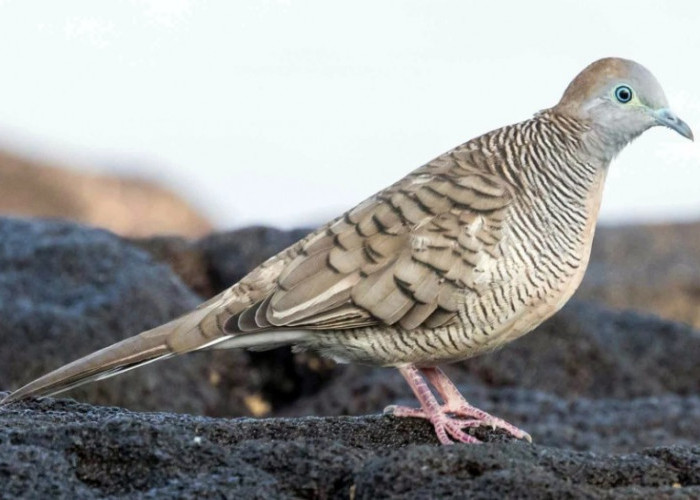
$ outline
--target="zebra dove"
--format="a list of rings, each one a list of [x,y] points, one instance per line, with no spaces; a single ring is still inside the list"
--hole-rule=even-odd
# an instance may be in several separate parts
[[[663,125],[692,140],[690,127],[669,110],[663,90],[650,71],[630,60],[607,58],[592,63],[570,83],[559,103],[527,120],[489,132],[443,154],[260,265],[232,287],[182,317],[79,359],[22,387],[4,399],[3,404],[35,395],[54,394],[89,381],[105,378],[155,360],[200,349],[248,348],[263,349],[290,344],[299,350],[311,349],[335,360],[398,368],[419,400],[422,408],[388,407],[394,415],[429,419],[441,443],[478,442],[466,429],[482,425],[502,428],[515,437],[530,439],[527,433],[470,405],[436,365],[460,361],[500,347],[530,331],[561,308],[578,287],[587,266],[607,167],[624,146],[652,126]]]

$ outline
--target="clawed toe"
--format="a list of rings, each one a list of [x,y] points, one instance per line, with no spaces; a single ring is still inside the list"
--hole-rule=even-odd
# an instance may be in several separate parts
[[[488,426],[495,430],[496,429],[502,429],[512,436],[518,439],[524,439],[531,443],[532,443],[532,439],[530,435],[526,432],[511,424],[503,420],[496,417],[489,416],[489,417],[479,421],[481,422],[481,425]]]
[[[389,405],[384,410],[384,414],[389,414],[398,417],[405,417],[426,419],[432,422],[434,426],[441,425],[445,427],[447,434],[453,435],[458,441],[465,442],[481,442],[468,435],[470,439],[466,440],[454,435],[450,430],[454,429],[456,434],[463,435],[462,429],[484,426],[493,429],[502,429],[512,436],[518,439],[523,439],[531,443],[533,438],[526,432],[501,419],[492,416],[480,410],[474,411],[473,407],[462,408],[454,410],[447,408],[446,405],[440,408],[441,419],[431,418],[423,409],[394,405]]]
[[[480,424],[472,425],[463,425],[472,423],[468,421],[460,421],[449,417],[445,417],[445,420],[439,423],[433,423],[439,436],[438,425],[443,426],[444,430],[455,440],[459,442],[473,444],[481,443],[481,441],[475,437],[468,434],[462,430],[465,427],[472,427],[477,426]],[[445,442],[441,440],[443,444],[453,444],[453,441],[448,438]]]
[[[460,417],[467,417],[479,422],[479,424],[494,429],[502,429],[512,436],[518,439],[524,439],[532,443],[532,438],[528,433],[509,423],[499,418],[489,414],[464,402],[455,408],[447,408],[446,411]]]
[[[458,442],[469,443],[482,443],[479,439],[466,433],[463,429],[480,427],[481,426],[490,426],[495,429],[499,426],[491,422],[474,418],[467,419],[451,416],[448,411],[438,413],[432,416],[427,415],[422,409],[408,407],[404,406],[391,405],[384,408],[384,414],[389,414],[398,417],[403,417],[418,418],[428,420],[433,424],[438,438],[442,444],[452,444],[453,440]]]
[[[393,405],[386,407],[383,413],[401,417],[423,418],[430,421],[434,427],[438,440],[444,444],[451,444],[455,441],[467,443],[480,443],[481,441],[465,432],[464,429],[485,426],[495,429],[499,428],[504,430],[515,438],[522,439],[532,442],[530,435],[524,431],[469,404],[440,369],[434,368],[421,369],[433,385],[443,400],[444,404],[438,402],[421,376],[419,371],[416,367],[409,365],[398,368],[413,390],[421,405],[421,409]]]

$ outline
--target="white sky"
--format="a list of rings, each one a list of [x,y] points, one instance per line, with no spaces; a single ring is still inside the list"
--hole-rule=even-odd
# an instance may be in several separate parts
[[[598,57],[614,55],[635,59],[650,68],[662,83],[673,108],[700,134],[700,1],[531,1],[524,2],[267,0],[207,1],[167,0],[136,1],[0,0],[0,144],[40,157],[75,163],[83,169],[121,172],[159,180],[185,195],[223,228],[258,222],[289,226],[328,219],[448,149],[490,129],[521,120],[555,103],[574,74]],[[692,143],[665,129],[653,129],[627,149],[611,168],[602,214],[606,222],[700,217],[700,142]]]

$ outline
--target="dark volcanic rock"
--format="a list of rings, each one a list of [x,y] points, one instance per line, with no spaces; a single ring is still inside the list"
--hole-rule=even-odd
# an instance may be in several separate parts
[[[164,265],[158,264],[147,254],[108,232],[55,221],[31,221],[16,219],[0,219],[0,344],[0,385],[3,389],[15,387],[83,355],[166,321],[195,307],[201,301]],[[199,354],[148,366],[120,377],[81,387],[67,394],[98,404],[115,404],[142,410],[162,410],[239,415],[250,413],[242,401],[249,396],[248,389],[256,384],[246,373],[247,355],[237,352],[222,352],[203,356]],[[245,376],[245,385],[238,378]]]
[[[175,236],[156,236],[148,238],[135,238],[127,240],[131,244],[148,252],[154,260],[165,263],[175,272],[185,285],[202,297],[211,297],[220,290],[215,290],[210,265],[203,252],[196,244],[184,238]]]
[[[68,393],[80,400],[144,410],[176,411],[219,416],[270,414],[288,418],[227,420],[162,413],[148,414],[48,399],[0,408],[0,497],[85,498],[124,496],[143,498],[202,497],[245,498],[495,498],[700,497],[700,335],[690,327],[637,313],[613,311],[592,303],[573,302],[535,331],[498,352],[445,368],[471,402],[530,431],[536,444],[515,442],[499,431],[474,430],[488,445],[439,447],[427,422],[383,416],[336,417],[377,413],[389,403],[417,404],[396,370],[355,366],[335,367],[311,354],[292,356],[288,348],[261,353],[231,351],[198,353],[162,362]],[[201,295],[210,295],[236,281],[249,269],[307,233],[253,228],[191,242],[177,238],[156,238],[129,242],[106,232],[58,222],[0,220],[0,389],[10,388],[88,352],[165,321],[195,306],[200,300],[176,276]],[[652,277],[671,295],[678,281],[661,279],[670,268],[644,261]],[[610,271],[610,281],[620,293],[634,289],[634,283]],[[594,268],[593,281],[605,289],[605,267]],[[337,415],[310,419],[303,415]]]
[[[310,229],[296,229],[287,231],[261,226],[255,226],[224,233],[213,234],[204,238],[197,243],[197,247],[202,251],[210,265],[210,273],[215,291],[219,291],[237,282],[251,270],[268,258],[286,248],[305,236],[309,233]]]
[[[133,498],[215,497],[226,498],[488,498],[575,498],[612,496],[624,498],[657,497],[692,498],[700,495],[700,446],[667,446],[650,448],[622,456],[567,450],[516,442],[498,433],[480,429],[479,436],[489,442],[484,445],[437,446],[430,426],[423,421],[387,417],[224,420],[171,414],[139,414],[113,408],[99,408],[63,401],[43,400],[0,409],[0,481],[3,497],[56,498],[93,498],[123,494]],[[700,400],[691,402],[696,415],[700,412]]]
[[[297,229],[286,231],[263,226],[254,226],[223,233],[215,233],[195,242],[179,237],[167,237],[159,236],[148,238],[136,238],[128,240],[133,244],[147,251],[158,261],[167,263],[175,273],[179,275],[183,282],[204,297],[210,297],[237,282],[251,270],[268,258],[291,245],[309,233],[311,229]]]

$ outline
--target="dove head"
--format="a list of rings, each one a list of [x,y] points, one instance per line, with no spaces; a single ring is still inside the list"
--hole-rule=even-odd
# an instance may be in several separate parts
[[[649,70],[634,61],[617,58],[605,58],[592,63],[576,76],[569,85],[559,103],[554,107],[555,111],[587,122],[590,126],[607,156],[611,157],[618,153],[625,145],[648,129],[654,126],[665,126],[692,140],[694,136],[689,126],[679,118],[669,109],[666,97],[659,83]]]

